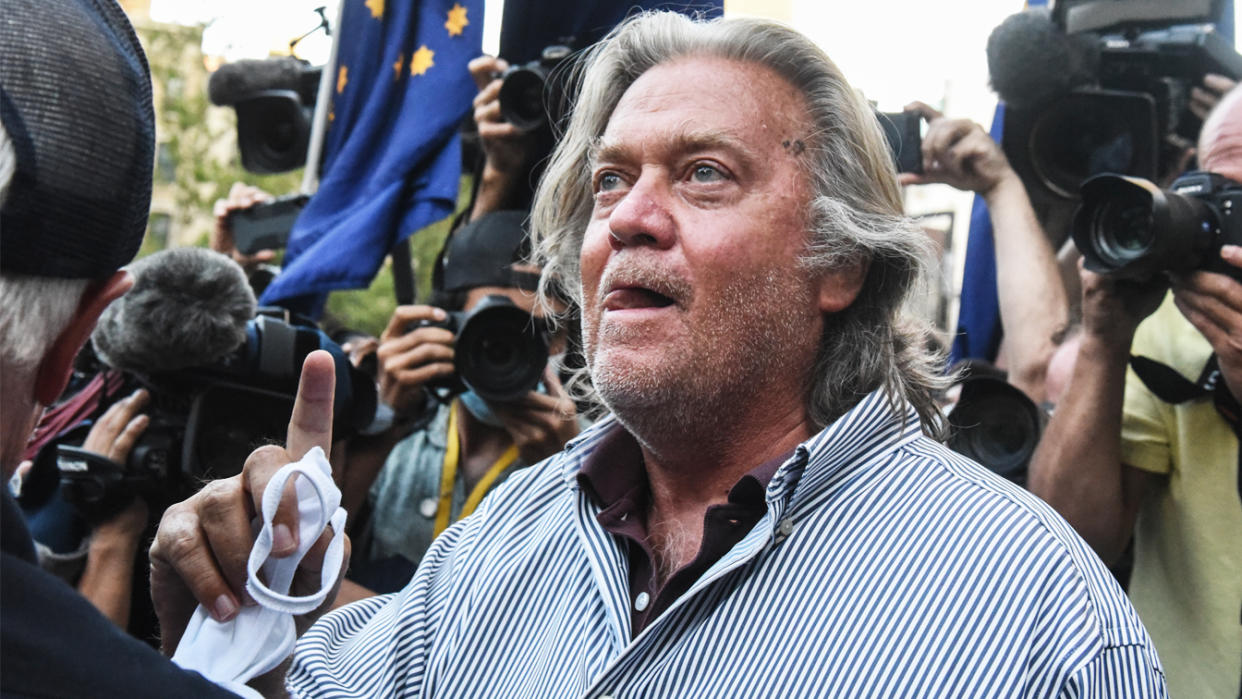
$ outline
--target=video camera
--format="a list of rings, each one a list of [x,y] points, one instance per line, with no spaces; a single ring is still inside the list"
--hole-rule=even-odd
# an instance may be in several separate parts
[[[989,69],[994,88],[1007,104],[1002,147],[1039,208],[1076,200],[1081,182],[1098,173],[1117,173],[1154,180],[1172,167],[1196,137],[1202,122],[1189,110],[1191,90],[1210,72],[1237,79],[1242,76],[1242,58],[1210,23],[1220,15],[1219,1],[1195,0],[1173,3],[1140,3],[1109,0],[1061,0],[1051,14],[1034,10],[1010,17],[992,33],[988,46]]]
[[[313,115],[322,68],[293,57],[279,57],[266,59],[246,59],[223,65],[211,75],[208,85],[208,97],[217,106],[233,106],[237,117],[237,137],[243,168],[257,174],[270,174],[290,171],[305,165]]]
[[[469,312],[449,312],[447,318],[440,322],[423,321],[414,327],[437,326],[455,332],[455,375],[430,383],[429,387],[437,397],[451,396],[470,390],[486,400],[497,402],[511,401],[538,387],[548,359],[547,329],[543,322],[515,305],[508,297],[493,294],[485,298]]]
[[[74,437],[70,435],[58,445],[61,495],[90,521],[103,521],[121,509],[136,495],[142,495],[154,509],[188,497],[206,480],[230,476],[239,472],[251,450],[263,444],[284,442],[303,361],[308,353],[321,348],[332,354],[337,368],[333,435],[345,437],[369,425],[375,414],[377,400],[373,381],[352,367],[343,351],[312,323],[275,308],[261,310],[246,326],[246,340],[226,357],[205,365],[163,373],[141,374],[127,371],[125,385],[106,402],[111,402],[142,386],[150,392],[149,425],[134,447],[126,464],[119,464],[69,445]]]
[[[1082,185],[1082,204],[1074,220],[1073,241],[1083,254],[1085,266],[1092,271],[1120,278],[1147,279],[1163,271],[1184,272],[1200,269],[1223,273],[1242,281],[1242,271],[1220,259],[1219,250],[1225,244],[1242,245],[1242,184],[1214,173],[1192,172],[1177,179],[1168,190],[1162,190],[1150,181],[1140,178],[1115,175],[1097,175]]]

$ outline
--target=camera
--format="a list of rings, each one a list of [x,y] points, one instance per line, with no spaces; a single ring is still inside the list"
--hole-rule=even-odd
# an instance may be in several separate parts
[[[922,173],[922,116],[917,110],[891,113],[875,112],[894,160],[894,165],[899,173]]]
[[[237,209],[229,212],[229,219],[234,238],[236,248],[241,254],[251,255],[263,250],[284,248],[287,242],[289,234],[299,215],[309,201],[309,196],[302,194],[294,194],[280,197],[269,202],[258,203],[244,209]]]
[[[447,318],[440,322],[424,321],[415,327],[436,326],[455,332],[455,375],[429,384],[429,388],[452,395],[471,390],[485,400],[497,402],[512,401],[537,388],[548,360],[547,330],[543,322],[515,305],[509,298],[497,294],[486,297],[470,312],[449,312]]]
[[[1021,486],[1025,486],[1028,464],[1035,451],[1047,420],[1046,413],[1019,389],[997,376],[970,372],[961,379],[959,400],[948,415],[951,434],[947,444],[953,450],[971,458],[995,473]]]
[[[207,95],[213,104],[233,107],[237,117],[237,137],[243,168],[257,174],[273,174],[293,170],[305,164],[308,148],[312,120],[322,68],[290,56],[264,59],[245,59],[222,66],[210,76]]]
[[[531,131],[559,120],[559,93],[553,72],[571,53],[571,48],[563,45],[552,45],[543,49],[539,58],[522,65],[512,67],[503,74],[499,102],[502,118],[522,130]],[[549,106],[554,109],[555,113],[548,113]],[[549,98],[545,104],[545,91]]]
[[[1242,55],[1212,26],[1219,11],[1207,0],[1191,3],[1136,3],[1107,0],[1061,0],[1050,13],[1031,10],[1009,18],[994,31],[988,45],[989,74],[994,88],[1005,103],[1002,149],[1021,178],[1046,229],[1066,230],[1083,181],[1097,174],[1113,173],[1155,180],[1180,162],[1181,155],[1197,138],[1202,122],[1190,109],[1192,91],[1209,73],[1242,78]]]
[[[1227,244],[1242,244],[1242,184],[1214,173],[1192,172],[1177,179],[1168,190],[1162,190],[1150,181],[1141,178],[1116,175],[1098,175],[1085,182],[1081,189],[1082,203],[1075,216],[1072,235],[1076,246],[1083,253],[1086,269],[1118,278],[1146,279],[1164,271],[1183,272],[1199,269],[1223,273],[1242,280],[1242,271],[1225,263],[1219,256],[1220,247]]]
[[[101,401],[100,408],[142,386],[150,392],[149,424],[122,465],[71,446],[85,437],[86,425],[60,439],[57,448],[61,495],[89,521],[103,521],[120,510],[136,495],[140,495],[155,509],[192,495],[203,481],[237,474],[252,450],[262,444],[283,442],[291,415],[302,363],[310,352],[321,348],[333,355],[337,371],[333,433],[343,437],[367,426],[375,416],[377,398],[373,381],[351,366],[343,351],[308,321],[289,315],[280,309],[264,309],[247,324],[245,341],[229,356],[207,365],[148,375],[126,373],[122,387]]]

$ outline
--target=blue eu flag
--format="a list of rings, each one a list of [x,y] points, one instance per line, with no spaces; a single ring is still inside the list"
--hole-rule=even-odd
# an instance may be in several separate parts
[[[333,97],[325,141],[321,183],[291,231],[283,271],[264,292],[260,303],[282,305],[318,316],[328,290],[368,287],[388,251],[408,235],[451,214],[456,203],[460,176],[459,124],[469,110],[476,91],[466,63],[481,53],[483,0],[344,0]]]

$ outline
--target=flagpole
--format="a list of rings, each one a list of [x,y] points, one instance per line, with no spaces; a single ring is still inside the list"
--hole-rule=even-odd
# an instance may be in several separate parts
[[[303,194],[312,194],[318,189],[319,179],[320,161],[322,157],[323,142],[327,127],[327,120],[331,107],[335,70],[338,58],[339,43],[341,38],[340,28],[346,0],[339,0],[337,8],[336,19],[332,27],[332,41],[329,57],[323,67],[313,116],[307,156],[301,188]]]

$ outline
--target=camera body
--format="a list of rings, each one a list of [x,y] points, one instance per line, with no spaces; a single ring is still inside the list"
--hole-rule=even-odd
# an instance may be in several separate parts
[[[309,196],[302,194],[293,194],[280,197],[268,202],[258,203],[243,209],[237,209],[229,212],[229,219],[234,238],[236,248],[241,254],[252,255],[262,250],[284,248],[293,225],[309,200]]]
[[[1098,175],[1086,181],[1081,188],[1082,203],[1074,218],[1073,237],[1075,244],[1084,256],[1084,264],[1090,270],[1118,278],[1147,279],[1165,271],[1182,273],[1201,269],[1225,274],[1242,281],[1242,271],[1220,260],[1219,251],[1224,244],[1242,245],[1242,184],[1215,173],[1190,172],[1177,179],[1166,191],[1146,179],[1118,175]]]
[[[548,111],[549,106],[555,108],[559,103],[558,95],[547,89],[556,86],[556,81],[552,79],[552,73],[571,53],[571,48],[563,45],[551,45],[542,50],[540,58],[521,65],[511,67],[503,75],[499,98],[501,114],[504,120],[525,131],[533,131],[558,120],[560,115]],[[549,99],[545,103],[545,91]]]
[[[485,400],[497,402],[512,401],[537,388],[548,360],[547,330],[543,322],[517,306],[506,296],[492,295],[484,298],[470,311],[449,312],[446,319],[440,322],[423,321],[414,327],[438,326],[456,333],[454,364],[457,372],[452,376],[432,382],[428,386],[435,392],[453,395],[471,390]]]

